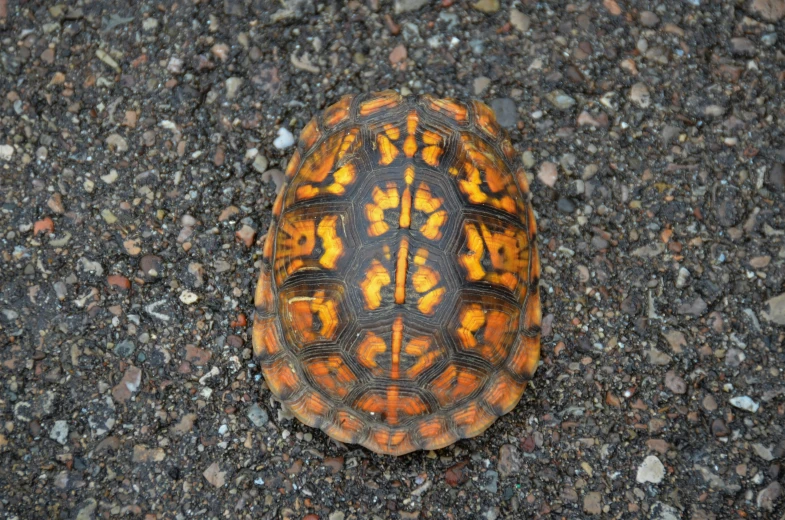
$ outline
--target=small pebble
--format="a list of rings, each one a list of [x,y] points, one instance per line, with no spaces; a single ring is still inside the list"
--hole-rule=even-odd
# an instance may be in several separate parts
[[[646,457],[642,463],[638,468],[636,477],[637,483],[648,483],[646,482],[657,484],[663,480],[665,474],[665,470],[664,466],[657,456],[651,455]]]
[[[541,164],[537,177],[540,181],[547,186],[552,187],[554,186],[558,177],[557,165],[552,162],[545,162]]]
[[[730,404],[737,408],[753,413],[757,412],[759,408],[759,404],[751,399],[749,396],[737,396],[729,400]]]
[[[274,140],[273,144],[276,148],[282,150],[291,147],[295,142],[294,135],[287,129],[283,127],[278,129],[278,137]]]
[[[194,293],[187,290],[182,292],[179,296],[180,301],[187,305],[190,305],[198,301],[199,297]]]

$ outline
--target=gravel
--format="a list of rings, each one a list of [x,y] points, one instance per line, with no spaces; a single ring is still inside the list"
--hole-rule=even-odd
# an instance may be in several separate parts
[[[379,0],[336,2],[222,0],[217,2],[12,2],[0,0],[0,263],[0,462],[0,516],[11,518],[284,518],[316,520],[471,518],[779,518],[785,504],[782,488],[785,429],[785,146],[781,129],[785,1],[539,2]],[[482,101],[496,108],[530,179],[542,266],[543,342],[541,364],[520,405],[475,439],[395,459],[339,443],[299,422],[273,398],[250,351],[253,298],[264,234],[297,137],[308,120],[343,95],[387,88]]]

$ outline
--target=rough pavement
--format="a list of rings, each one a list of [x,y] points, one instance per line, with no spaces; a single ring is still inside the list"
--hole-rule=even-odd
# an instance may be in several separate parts
[[[64,3],[0,0],[0,468],[0,516],[8,518],[102,518],[483,519],[536,517],[693,519],[782,518],[785,471],[785,126],[785,0],[697,0],[576,2],[411,0],[330,2],[241,0],[159,2],[80,1]],[[544,326],[542,365],[520,405],[481,436],[435,452],[392,458],[341,445],[298,423],[272,399],[251,356],[248,324],[262,236],[293,140],[310,117],[343,94],[386,89],[484,100],[496,109],[530,173],[542,243]]]

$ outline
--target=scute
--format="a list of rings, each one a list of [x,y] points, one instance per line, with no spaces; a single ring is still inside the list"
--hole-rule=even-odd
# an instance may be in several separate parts
[[[337,441],[359,444],[379,453],[401,455],[419,449],[438,449],[479,434],[517,405],[539,362],[541,312],[539,290],[540,265],[536,245],[536,225],[525,171],[518,165],[517,153],[489,107],[477,101],[464,102],[425,95],[415,100],[387,90],[373,95],[345,96],[312,119],[301,131],[296,149],[286,166],[286,181],[274,205],[272,223],[266,236],[254,300],[253,347],[269,389],[305,424],[321,429]]]

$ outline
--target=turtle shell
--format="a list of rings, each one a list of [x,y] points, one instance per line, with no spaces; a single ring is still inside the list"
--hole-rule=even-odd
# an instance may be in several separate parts
[[[538,284],[540,272],[535,223],[526,176],[517,163],[516,152],[488,106],[476,100],[468,103],[432,97],[404,98],[392,90],[368,95],[346,96],[309,122],[302,130],[297,147],[286,168],[286,181],[274,204],[272,221],[264,245],[261,270],[255,294],[253,349],[271,391],[304,423],[321,429],[339,442],[360,444],[378,453],[399,455],[419,449],[437,449],[484,432],[496,418],[515,408],[539,360],[541,311]]]

